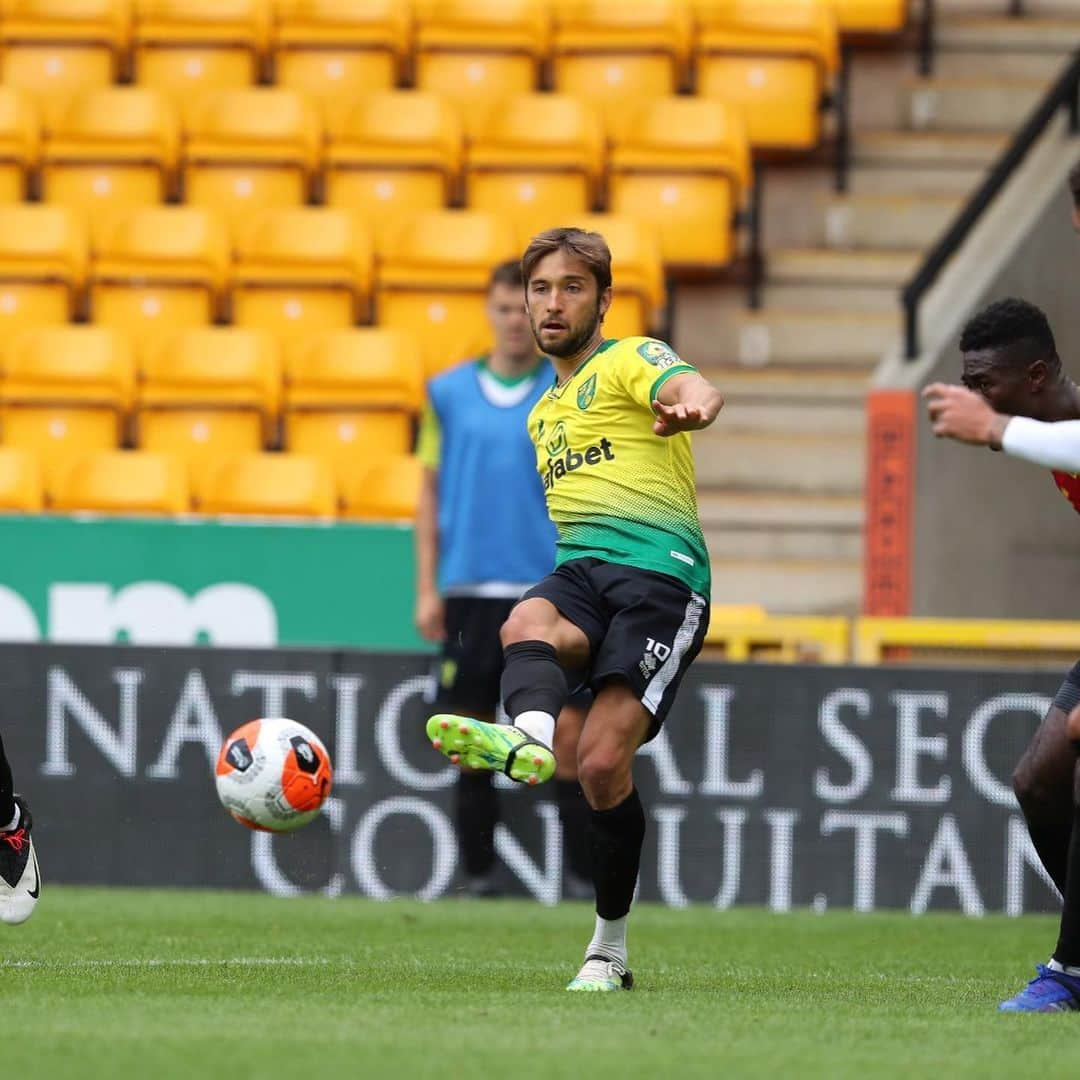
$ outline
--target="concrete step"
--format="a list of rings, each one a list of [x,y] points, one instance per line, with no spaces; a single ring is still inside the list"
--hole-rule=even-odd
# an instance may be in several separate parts
[[[863,542],[861,533],[811,529],[788,531],[770,527],[762,529],[735,529],[721,528],[705,530],[706,543],[711,559],[786,560],[810,560],[828,562],[859,560],[862,556]]]
[[[920,265],[922,254],[921,250],[901,251],[869,250],[852,252],[821,249],[788,249],[772,252],[767,256],[766,271],[768,284],[793,284],[867,287],[872,286],[892,291],[896,290],[910,278]]]
[[[793,491],[853,495],[861,493],[864,482],[865,440],[863,434],[769,434],[729,431],[720,423],[695,435],[694,444],[699,486],[721,487],[733,491]]]
[[[1045,95],[1049,78],[1008,78],[995,72],[993,77],[960,77],[920,79],[912,80],[905,86],[900,101],[900,124],[913,131],[958,132],[1013,132],[1018,128]]]
[[[963,200],[953,195],[832,195],[823,200],[821,244],[836,249],[868,249],[909,250],[914,247],[929,248],[945,230],[963,206]]]
[[[1080,42],[1080,12],[1073,3],[1043,4],[1028,2],[1029,15],[1022,18],[1003,16],[1001,4],[982,5],[964,10],[958,7],[943,7],[936,29],[936,44],[941,51],[972,50],[1020,53],[1042,52],[1050,56],[1063,57]]]
[[[729,389],[724,391],[726,401],[721,420],[726,431],[784,435],[789,434],[813,434],[820,435],[839,434],[857,436],[865,431],[866,418],[863,402],[858,400],[847,403],[818,402],[812,399],[768,402],[743,398],[736,392]]]
[[[848,405],[863,410],[872,372],[855,368],[795,366],[776,365],[763,369],[750,369],[726,366],[712,366],[702,369],[704,375],[724,392],[726,401],[743,405]]]
[[[712,602],[720,604],[761,604],[772,614],[856,614],[860,608],[862,591],[862,566],[859,560],[840,561],[723,559],[717,558],[712,561]]]
[[[976,189],[989,167],[988,163],[966,166],[938,166],[903,163],[899,165],[873,164],[852,169],[849,181],[849,190],[853,195],[914,197],[918,196],[949,197],[966,200]]]
[[[864,502],[860,497],[807,495],[803,494],[737,493],[720,492],[704,489],[698,495],[699,514],[704,528],[753,530],[771,528],[790,531],[809,530],[831,530],[837,532],[861,532],[865,517]]]
[[[872,368],[895,339],[900,329],[897,315],[892,313],[854,313],[768,308],[755,311],[745,310],[733,313],[726,322],[716,344],[722,355],[729,351],[740,364],[749,367],[763,367],[775,362],[793,365],[802,362],[813,364],[850,364]]]
[[[948,167],[986,169],[996,160],[1008,145],[1010,138],[1009,132],[902,131],[889,129],[857,133],[854,142],[853,160],[856,166],[923,169]]]
[[[857,286],[821,286],[797,284],[770,284],[765,287],[762,294],[762,309],[792,309],[813,310],[821,312],[868,313],[896,313],[898,309],[898,298],[892,290],[872,287],[864,288]]]

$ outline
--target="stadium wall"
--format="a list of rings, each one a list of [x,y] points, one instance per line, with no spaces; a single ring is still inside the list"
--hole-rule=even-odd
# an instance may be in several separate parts
[[[460,882],[450,808],[455,771],[427,746],[423,732],[431,658],[415,653],[207,648],[72,647],[31,644],[0,646],[3,736],[20,788],[33,798],[42,861],[52,882],[265,889],[278,895],[357,893],[376,898],[452,895]],[[1047,707],[1060,679],[1045,672],[698,664],[692,670],[662,734],[640,752],[635,775],[650,817],[639,896],[673,906],[755,904],[781,911],[795,907],[1020,912],[1052,909],[1056,898],[1040,872],[1008,783],[1010,767]],[[249,832],[230,820],[215,799],[211,768],[225,734],[258,715],[288,715],[310,726],[327,742],[336,763],[335,787],[321,819],[300,833],[279,837]],[[550,791],[505,783],[497,847],[516,891],[553,903],[560,892],[562,836]]]
[[[1075,512],[1057,490],[1048,472],[998,454],[935,439],[920,408],[915,479],[912,596],[912,614],[985,617],[1077,618],[1080,592],[1080,559],[1076,558],[1080,525]],[[965,312],[969,315],[995,300],[1016,296],[1038,304],[1048,314],[1065,368],[1074,379],[1080,379],[1080,321],[1076,314],[1080,243],[1070,226],[1071,202],[1063,184],[1059,184],[1031,229],[1025,233],[1009,260]],[[935,380],[958,382],[960,370],[959,327],[920,378],[923,385]]]

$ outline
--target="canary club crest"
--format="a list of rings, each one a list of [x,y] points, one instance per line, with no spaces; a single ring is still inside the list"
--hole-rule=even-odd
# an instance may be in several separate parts
[[[595,397],[597,378],[595,373],[579,387],[577,394],[577,404],[579,409],[583,411],[589,407]]]

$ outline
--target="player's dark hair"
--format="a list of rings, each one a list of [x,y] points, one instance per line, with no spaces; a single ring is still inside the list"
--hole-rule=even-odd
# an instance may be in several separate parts
[[[962,353],[992,351],[999,352],[1012,363],[1027,365],[1037,360],[1046,361],[1052,368],[1060,365],[1053,334],[1045,313],[1035,305],[1020,299],[1010,298],[993,303],[974,316],[963,329],[960,340],[960,349]]]
[[[1068,184],[1073,200],[1075,206],[1080,210],[1080,161],[1070,171],[1068,175]]]
[[[511,288],[520,289],[524,286],[521,264],[518,260],[507,260],[495,266],[490,275],[487,289],[489,293],[496,285],[503,285]]]
[[[612,283],[610,250],[602,235],[575,228],[556,228],[540,233],[529,244],[521,260],[521,265],[524,281],[527,285],[538,263],[549,254],[562,250],[584,261],[597,283],[597,287],[600,292],[610,287]]]

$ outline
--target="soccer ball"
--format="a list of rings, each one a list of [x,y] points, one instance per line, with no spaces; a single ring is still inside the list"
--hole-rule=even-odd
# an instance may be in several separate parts
[[[224,742],[216,762],[215,780],[218,796],[223,806],[241,824],[252,829],[275,832],[292,831],[305,825],[316,817],[332,786],[332,765],[326,748],[316,735],[303,725],[287,718],[256,719],[235,730]]]

